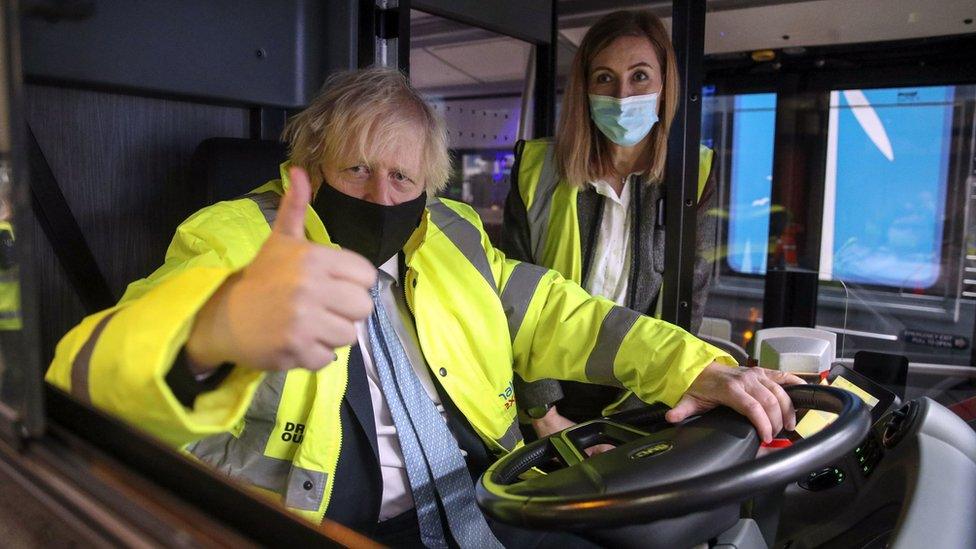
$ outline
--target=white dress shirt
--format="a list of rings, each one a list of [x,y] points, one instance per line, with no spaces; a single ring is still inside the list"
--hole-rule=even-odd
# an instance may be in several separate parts
[[[590,183],[597,193],[605,197],[601,223],[595,244],[588,275],[585,280],[585,289],[591,294],[605,297],[622,306],[627,306],[627,294],[632,258],[632,235],[633,213],[631,205],[632,188],[634,177],[628,176],[624,181],[620,194],[617,194],[608,182],[601,180]]]
[[[358,342],[361,350],[369,387],[376,431],[379,462],[383,479],[382,500],[379,518],[382,521],[396,516],[414,507],[414,504],[401,449],[389,407],[386,402],[372,357],[372,350],[365,321],[357,324]],[[380,297],[396,333],[417,376],[440,413],[445,414],[425,360],[421,352],[412,316],[407,306],[404,292],[400,285],[398,258],[394,256],[379,268]]]

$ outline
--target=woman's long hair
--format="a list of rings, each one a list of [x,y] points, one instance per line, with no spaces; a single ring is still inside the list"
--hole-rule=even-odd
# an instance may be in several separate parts
[[[662,90],[658,98],[659,120],[652,130],[646,146],[650,152],[650,164],[646,174],[648,182],[659,183],[663,177],[669,131],[676,109],[680,89],[675,54],[669,36],[660,19],[647,11],[618,11],[604,16],[587,31],[575,55],[564,96],[561,115],[555,140],[554,158],[559,175],[572,185],[581,186],[588,182],[602,178],[613,171],[613,162],[609,142],[596,126],[590,117],[587,89],[588,78],[593,58],[616,39],[625,36],[647,37],[657,54],[663,73]]]

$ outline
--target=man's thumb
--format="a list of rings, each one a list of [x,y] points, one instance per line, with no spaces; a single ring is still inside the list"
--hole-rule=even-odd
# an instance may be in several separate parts
[[[273,229],[274,233],[297,238],[304,238],[304,227],[305,213],[311,198],[311,186],[307,174],[303,168],[293,167],[289,169],[290,186],[283,196],[278,209]]]
[[[674,407],[665,414],[666,421],[673,423],[677,423],[697,413],[698,411],[698,406],[694,400],[685,394]]]

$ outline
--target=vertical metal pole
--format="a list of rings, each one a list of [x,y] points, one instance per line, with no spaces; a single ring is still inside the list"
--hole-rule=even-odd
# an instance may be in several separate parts
[[[535,44],[535,50],[536,74],[534,83],[535,87],[533,101],[533,137],[552,136],[555,131],[556,73],[556,58],[558,38],[557,0],[552,0],[551,4],[549,42],[545,44]]]
[[[287,120],[288,115],[286,109],[261,106],[263,107],[253,107],[250,111],[250,139],[271,140],[279,140]]]
[[[826,140],[829,118],[829,92],[809,88],[804,78],[798,74],[786,74],[781,76],[777,91],[771,201],[779,208],[771,209],[769,219],[769,237],[777,243],[768,249],[763,301],[763,328],[786,326],[814,327],[816,322],[819,286],[817,277],[820,261],[821,229],[823,216],[826,155]]]
[[[359,68],[366,68],[376,63],[376,18],[377,8],[375,0],[359,0],[357,42],[357,59]]]
[[[534,121],[534,104],[536,84],[537,55],[539,47],[538,45],[532,45],[530,51],[525,74],[525,78],[520,105],[518,132],[517,139],[522,140],[532,139],[534,135],[532,124]]]
[[[403,73],[409,75],[410,69],[409,63],[410,51],[410,22],[411,0],[398,0],[397,36],[396,40],[397,48],[397,66]]]
[[[377,0],[376,4],[377,8],[376,27],[375,25],[376,33],[375,40],[376,46],[375,50],[376,54],[375,61],[376,66],[390,67],[396,65],[398,51],[394,46],[391,52],[391,41],[396,39],[388,36],[390,29],[387,28],[386,19],[390,10],[396,8],[397,4],[397,0]]]
[[[969,145],[963,149],[961,156],[968,154],[969,158],[968,165],[968,174],[967,181],[971,181],[976,182],[976,124],[974,124],[969,139]],[[971,193],[963,191],[962,195],[966,198],[961,199],[966,201],[964,227],[967,232],[963,237],[964,241],[967,238],[970,225],[969,217],[975,213],[970,210],[972,200],[968,195]],[[970,100],[966,103],[964,120],[969,120],[976,119],[976,109],[973,108],[974,101],[971,95]],[[970,362],[970,366],[976,366],[976,322],[973,323],[973,336],[970,341],[972,352]],[[959,244],[962,249],[961,259],[963,267],[969,258],[965,245]],[[957,308],[959,301],[957,298]],[[968,318],[967,315],[962,318]],[[959,296],[962,296],[961,291]]]
[[[702,63],[704,44],[705,16],[705,0],[673,0],[672,39],[676,51],[680,80],[680,94],[677,113],[673,122],[669,139],[666,178],[666,238],[664,289],[662,300],[662,318],[686,329],[690,327],[696,240],[697,187],[701,113]]]
[[[375,57],[374,62],[375,66],[395,67],[408,74],[409,70],[410,24],[410,0],[376,0],[374,25],[375,33]]]

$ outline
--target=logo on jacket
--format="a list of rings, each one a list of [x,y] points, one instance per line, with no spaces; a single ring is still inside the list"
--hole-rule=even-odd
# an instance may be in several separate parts
[[[299,423],[287,422],[285,428],[285,432],[282,433],[281,438],[283,441],[297,443],[301,443],[304,435],[305,425]]]
[[[504,407],[506,411],[515,405],[515,400],[514,389],[512,383],[510,382],[504,391],[498,394],[498,396],[504,403]]]

